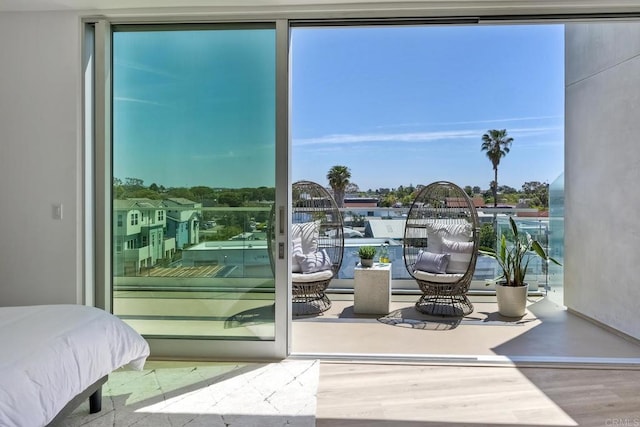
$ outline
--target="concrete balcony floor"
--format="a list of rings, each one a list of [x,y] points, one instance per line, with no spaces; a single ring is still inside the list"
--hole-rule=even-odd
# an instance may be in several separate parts
[[[570,312],[553,300],[553,295],[529,297],[526,314],[520,319],[504,318],[498,314],[495,296],[470,296],[475,308],[474,312],[462,319],[431,318],[426,322],[419,321],[423,317],[412,308],[418,297],[414,295],[392,295],[391,313],[409,320],[399,325],[383,323],[382,315],[358,315],[353,312],[353,294],[329,294],[333,306],[323,315],[293,318],[292,348],[295,357],[320,357],[325,360],[364,360],[467,364],[569,364],[592,365],[607,364],[640,366],[640,344]]]

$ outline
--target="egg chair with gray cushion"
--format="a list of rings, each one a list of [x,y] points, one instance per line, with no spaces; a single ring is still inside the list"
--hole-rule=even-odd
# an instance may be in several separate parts
[[[291,232],[292,246],[292,298],[294,315],[310,315],[322,313],[331,307],[331,302],[325,292],[332,279],[337,275],[342,263],[344,247],[344,236],[342,216],[335,201],[329,192],[319,184],[311,181],[297,181],[292,188],[292,228]]]
[[[458,186],[450,182],[440,181],[432,183],[421,189],[412,204],[408,213],[404,233],[403,251],[406,269],[417,282],[422,295],[415,305],[418,311],[431,315],[460,317],[473,312],[473,306],[467,296],[476,265],[479,241],[479,223],[475,206],[467,194]]]

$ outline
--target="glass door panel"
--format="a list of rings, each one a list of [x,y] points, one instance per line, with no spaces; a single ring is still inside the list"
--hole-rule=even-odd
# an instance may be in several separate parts
[[[262,341],[275,340],[275,280],[267,245],[267,232],[275,199],[275,126],[276,92],[275,63],[276,35],[275,26],[227,27],[114,27],[112,44],[113,59],[112,232],[113,312],[148,338],[178,338]]]

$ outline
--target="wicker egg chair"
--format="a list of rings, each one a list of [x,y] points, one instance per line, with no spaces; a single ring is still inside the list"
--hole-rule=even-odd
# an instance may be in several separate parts
[[[479,223],[476,209],[468,195],[458,186],[450,182],[440,181],[429,184],[418,193],[409,210],[404,232],[403,253],[407,271],[417,282],[422,295],[415,305],[418,311],[431,315],[460,317],[473,312],[473,306],[467,296],[476,265],[479,241]]]
[[[331,308],[331,302],[325,292],[332,279],[337,275],[342,263],[344,247],[344,233],[342,216],[335,201],[329,192],[319,184],[311,181],[298,181],[292,185],[292,292],[293,314],[297,316],[319,314]]]

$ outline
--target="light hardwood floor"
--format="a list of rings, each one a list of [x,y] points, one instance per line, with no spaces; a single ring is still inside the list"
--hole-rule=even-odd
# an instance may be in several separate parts
[[[299,319],[294,322],[294,349],[302,354],[324,354],[320,369],[316,423],[317,427],[520,426],[561,426],[640,427],[640,346],[570,313],[546,298],[531,298],[527,314],[514,325],[502,325],[498,322],[462,322],[450,328],[416,329],[391,326],[377,321],[375,316],[354,316],[350,299],[336,298],[331,311],[312,319]],[[470,318],[493,318],[496,310],[494,299],[475,297],[476,311]],[[484,357],[500,357],[514,361],[521,358],[527,362],[496,364],[478,362]],[[392,309],[401,309],[412,303],[396,299]],[[385,357],[401,354],[405,359],[391,364]],[[353,358],[333,358],[340,353],[353,354]],[[377,354],[368,360],[357,355]],[[434,362],[441,355],[444,363]]]
[[[321,363],[316,422],[317,427],[339,427],[497,426],[640,426],[640,370],[580,369],[558,368],[478,367],[346,363]]]

